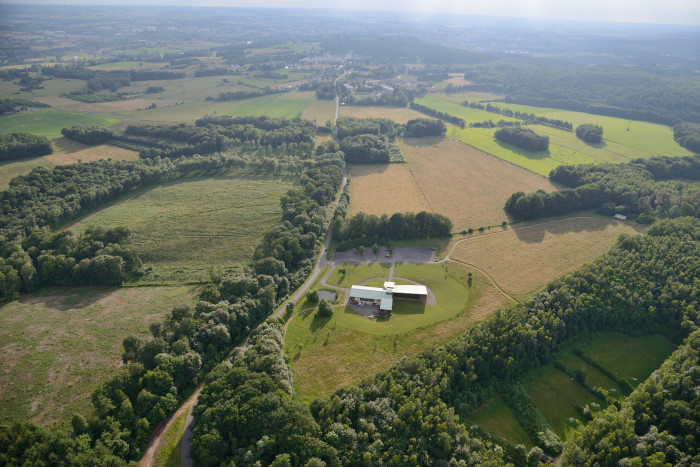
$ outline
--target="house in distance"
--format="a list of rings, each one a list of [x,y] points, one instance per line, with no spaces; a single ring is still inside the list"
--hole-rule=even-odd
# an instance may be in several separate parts
[[[351,288],[349,300],[353,303],[360,305],[370,305],[379,306],[380,312],[391,313],[394,299],[415,301],[426,303],[428,293],[427,288],[423,285],[397,285],[393,282],[386,281],[383,288],[354,285]]]

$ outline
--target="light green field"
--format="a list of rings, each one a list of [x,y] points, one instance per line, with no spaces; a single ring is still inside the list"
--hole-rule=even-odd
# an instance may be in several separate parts
[[[595,123],[603,126],[605,142],[595,145],[589,145],[578,139],[573,132],[569,132],[542,125],[535,125],[530,127],[536,132],[550,137],[550,145],[548,150],[533,153],[494,139],[495,129],[448,126],[447,136],[457,139],[510,162],[542,175],[548,175],[551,170],[559,165],[570,165],[605,162],[622,163],[638,157],[648,158],[654,155],[682,156],[692,154],[673,141],[672,129],[663,125],[605,117],[582,113],[515,105],[498,102],[495,105],[571,122],[575,126],[582,123]],[[448,101],[447,96],[429,95],[416,100],[416,102],[464,119],[468,123],[489,120],[516,120],[497,114],[465,107],[455,102]]]
[[[161,106],[154,109],[148,109],[137,111],[114,112],[112,115],[131,120],[173,122],[191,122],[202,116],[215,114],[224,115],[247,116],[263,116],[293,118],[300,114],[314,99],[310,97],[299,97],[298,93],[291,92],[284,94],[263,96],[246,100],[227,102],[205,101],[194,101],[179,105]]]
[[[404,355],[415,355],[427,347],[443,344],[460,334],[467,328],[503,306],[503,297],[494,290],[487,278],[475,272],[471,289],[468,285],[467,274],[470,270],[459,265],[449,265],[447,278],[443,265],[401,265],[396,267],[395,274],[427,285],[436,295],[437,307],[408,302],[395,301],[392,316],[387,320],[375,320],[362,317],[342,305],[335,306],[333,317],[324,319],[315,317],[315,310],[303,312],[289,322],[285,339],[285,353],[290,360],[293,373],[295,394],[302,400],[310,401],[319,396],[325,396],[342,387],[358,382],[364,377],[386,369]],[[360,280],[374,277],[378,271],[360,267],[365,274],[355,273],[348,268],[348,274]],[[297,309],[302,309],[309,304],[305,302],[297,305]]]
[[[349,287],[363,280],[376,277],[388,277],[390,268],[390,264],[386,263],[372,263],[355,266],[351,263],[343,263],[334,270],[327,280],[328,284],[344,287]],[[345,269],[345,275],[341,272]],[[358,253],[358,260],[361,259]],[[371,250],[367,254],[372,254]]]
[[[584,387],[572,380],[569,376],[552,365],[548,365],[540,376],[528,382],[524,383],[524,387],[535,403],[537,407],[543,414],[554,430],[563,440],[568,438],[571,434],[573,429],[570,423],[571,418],[576,419],[583,424],[587,421],[574,409],[577,404],[582,407],[593,402],[605,407],[604,402],[587,391]]]
[[[656,334],[638,337],[634,337],[621,333],[604,333],[589,346],[583,349],[584,354],[613,374],[621,378],[625,378],[634,386],[648,378],[651,373],[659,367],[677,346],[663,336]]]
[[[581,368],[585,369],[586,373],[586,383],[592,387],[600,387],[609,391],[610,396],[624,397],[624,393],[617,383],[606,376],[596,368],[590,365],[578,356],[572,353],[562,358],[562,362],[569,368],[574,371]]]
[[[282,84],[301,80],[308,76],[308,73],[291,72],[283,70],[278,70],[279,73],[288,75],[288,77],[283,79],[273,79],[253,77],[252,75],[248,77],[241,77],[236,80],[244,84],[260,88],[269,86],[274,87]]]
[[[75,125],[93,126],[91,125],[104,126],[109,126],[119,121],[118,120],[85,113],[54,110],[53,109],[28,112],[19,114],[0,116],[0,133],[25,132],[45,136],[48,138],[56,138],[61,137],[61,129]]]
[[[498,399],[468,419],[499,435],[514,444],[524,444],[528,450],[534,445],[524,429],[518,421],[513,412],[502,399]]]
[[[64,93],[68,93],[79,90],[84,89],[86,85],[86,81],[82,80],[58,78],[53,78],[42,82],[41,85],[45,89],[38,89],[30,91],[19,91],[21,87],[10,81],[0,81],[0,98],[15,98],[31,100],[35,97],[41,97],[58,96]]]
[[[163,444],[158,451],[155,461],[155,467],[179,467],[181,464],[181,449],[182,439],[188,414],[188,411],[184,411],[174,422],[164,437]]]
[[[89,216],[72,227],[79,232],[91,225],[100,225],[106,228],[124,225],[133,231],[133,246],[146,267],[153,270],[140,280],[147,283],[179,283],[209,281],[212,267],[230,270],[251,258],[254,249],[267,231],[278,221],[281,213],[279,199],[293,184],[288,178],[218,176],[218,177],[180,181],[136,193],[107,208]]]
[[[23,296],[21,300],[0,306],[0,423],[30,421],[46,425],[55,421],[60,429],[70,429],[70,421],[75,413],[90,414],[90,396],[99,384],[114,375],[120,365],[123,339],[132,334],[149,335],[149,324],[160,320],[178,303],[194,304],[193,298],[199,288],[192,286],[176,287],[146,287],[117,289],[104,287],[44,288],[36,293]]]

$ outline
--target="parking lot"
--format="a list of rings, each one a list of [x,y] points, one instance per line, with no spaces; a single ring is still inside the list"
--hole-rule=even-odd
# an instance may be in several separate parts
[[[389,251],[387,247],[380,247],[376,256],[370,247],[365,250],[364,255],[360,255],[359,252],[350,250],[335,253],[332,263],[337,265],[346,262],[352,262],[357,264],[370,263],[399,263],[426,264],[435,262],[435,249],[427,248],[401,247],[394,247],[391,255],[389,255]]]

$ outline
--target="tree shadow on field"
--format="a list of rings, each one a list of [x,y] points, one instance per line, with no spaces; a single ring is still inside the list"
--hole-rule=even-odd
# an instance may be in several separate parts
[[[69,309],[80,309],[88,307],[103,299],[107,298],[120,289],[103,286],[92,286],[70,287],[50,286],[52,287],[44,287],[32,293],[21,296],[21,302],[34,306],[61,311]]]
[[[501,148],[505,149],[522,156],[530,160],[540,160],[550,158],[551,154],[549,149],[543,151],[533,152],[523,149],[511,144],[502,142],[494,138],[494,140]]]
[[[310,331],[315,332],[326,326],[331,320],[332,316],[328,317],[319,317],[315,310],[311,312],[315,314],[314,315],[312,321],[310,325]]]
[[[376,174],[380,174],[386,171],[393,164],[389,163],[374,164],[356,163],[349,163],[349,169],[355,171],[350,175],[354,177],[359,177]]]
[[[601,232],[610,226],[616,224],[617,221],[601,219],[580,219],[568,220],[564,219],[560,221],[554,221],[548,224],[540,225],[525,226],[520,228],[513,229],[519,241],[526,243],[539,243],[543,241],[546,234],[557,235],[569,233],[594,232]]]
[[[434,137],[407,137],[402,139],[403,143],[407,146],[418,148],[436,146],[442,142],[447,138],[444,136],[440,136]]]

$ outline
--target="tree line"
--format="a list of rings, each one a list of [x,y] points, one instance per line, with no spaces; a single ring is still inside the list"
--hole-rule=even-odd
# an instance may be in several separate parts
[[[540,124],[550,126],[561,129],[570,131],[573,129],[573,125],[569,122],[558,119],[552,119],[526,112],[514,111],[511,109],[499,107],[487,102],[486,105],[476,102],[470,102],[466,100],[462,102],[463,106],[475,109],[484,110],[488,112],[500,114],[506,116],[513,117],[522,120],[527,124]],[[498,125],[502,127],[506,125]]]
[[[18,159],[43,156],[53,153],[53,148],[50,141],[45,136],[41,136],[20,132],[5,134],[0,134],[0,161],[4,161]]]
[[[51,107],[47,104],[23,99],[0,99],[0,115],[11,113],[15,112],[18,107],[21,110],[25,109],[29,107],[44,108]]]
[[[409,106],[411,109],[439,119],[455,125],[461,128],[465,128],[466,122],[460,118],[431,108],[414,102],[411,102]]]
[[[559,166],[550,173],[550,180],[570,187],[549,193],[542,190],[532,193],[517,192],[510,196],[503,209],[517,220],[529,220],[549,216],[565,214],[580,210],[595,209],[606,215],[620,214],[637,215],[640,223],[650,223],[655,218],[697,215],[700,209],[700,189],[696,183],[687,182],[700,180],[700,156],[680,157],[653,157],[648,160],[638,159],[626,164],[615,164]]]
[[[269,86],[260,91],[244,91],[226,92],[222,92],[216,97],[208,96],[205,100],[222,102],[225,101],[234,101],[254,98],[266,95],[279,94],[290,92],[286,89],[271,89]]]
[[[494,134],[495,139],[514,145],[532,152],[546,151],[549,146],[549,137],[545,136],[539,135],[532,130],[520,127],[505,127],[497,130]]]
[[[130,336],[124,340],[124,365],[115,377],[102,384],[91,396],[96,415],[90,418],[78,413],[72,420],[73,434],[54,433],[31,424],[24,424],[0,428],[0,460],[10,464],[20,463],[20,457],[30,463],[51,458],[58,464],[86,465],[96,461],[111,465],[125,465],[130,461],[140,458],[149,435],[158,422],[171,413],[202,378],[271,313],[288,292],[299,286],[313,269],[315,256],[320,247],[326,222],[326,207],[342,184],[344,161],[341,153],[330,153],[307,159],[297,187],[290,190],[281,200],[283,216],[279,224],[266,234],[256,249],[251,263],[236,274],[204,288],[195,307],[175,306],[162,322],[153,323],[150,327],[152,338]],[[193,159],[184,159],[182,163],[193,169]],[[251,343],[257,342],[255,333],[251,338]],[[273,368],[279,374],[279,364]]]
[[[429,348],[417,357],[404,357],[390,369],[307,405],[294,401],[288,394],[288,370],[282,366],[281,346],[275,336],[274,323],[267,324],[270,334],[264,344],[248,354],[239,353],[231,364],[217,366],[196,410],[192,456],[198,465],[209,466],[231,461],[238,465],[324,465],[358,465],[380,463],[407,465],[433,462],[501,465],[508,462],[518,465],[537,465],[543,448],[556,451],[558,437],[553,433],[533,440],[538,446],[528,453],[522,445],[515,445],[462,422],[463,417],[497,394],[512,386],[530,370],[554,360],[568,340],[592,332],[607,330],[646,332],[663,328],[681,340],[697,330],[698,309],[694,305],[699,286],[694,278],[700,273],[699,241],[700,221],[694,217],[668,221],[663,228],[651,229],[643,236],[623,236],[607,255],[563,278],[554,281],[527,302],[494,315],[465,332],[460,338],[439,348]],[[659,411],[680,434],[692,434],[673,443],[675,448],[669,460],[693,459],[697,436],[689,406],[654,404],[652,409]],[[680,392],[692,400],[694,387],[690,381],[668,394],[669,402]],[[603,451],[620,454],[615,448],[629,442],[612,436]],[[598,448],[590,441],[590,452],[592,461]],[[575,443],[566,443],[564,450],[576,449]],[[644,450],[664,449],[664,443]],[[650,420],[640,415],[648,430]]]
[[[369,246],[375,244],[385,244],[391,241],[397,241],[418,238],[434,238],[450,236],[453,225],[450,219],[442,214],[422,211],[418,213],[396,213],[390,216],[385,214],[379,217],[361,212],[349,218],[336,218],[334,226],[333,237],[338,242],[337,249],[344,250],[359,246]]]

